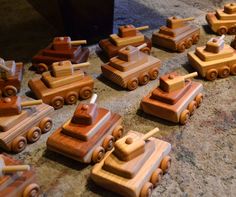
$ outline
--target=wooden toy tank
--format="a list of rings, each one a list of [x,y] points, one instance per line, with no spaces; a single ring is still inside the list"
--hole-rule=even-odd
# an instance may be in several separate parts
[[[152,38],[152,43],[162,47],[165,48],[175,51],[181,52],[185,51],[185,49],[189,48],[194,44],[195,44],[199,41],[200,35],[200,28],[188,22],[194,20],[194,18],[186,18],[184,19],[175,17],[171,17],[167,19],[167,25],[165,26],[160,27],[160,30],[153,33]]]
[[[78,64],[73,64],[69,61],[63,61],[61,62],[57,62],[53,63],[51,72],[43,72],[41,79],[39,78],[31,79],[28,84],[30,89],[34,94],[37,99],[42,99],[44,103],[51,105],[56,109],[63,107],[64,103],[71,105],[76,103],[79,98],[84,99],[91,98],[94,84],[93,78],[89,76],[83,71],[80,68],[84,67],[89,65],[89,62],[82,63]]]
[[[86,40],[81,40],[71,41],[71,37],[55,37],[50,45],[44,49],[43,49],[36,54],[32,59],[32,63],[33,67],[37,72],[38,73],[42,73],[46,71],[51,70],[51,65],[55,62],[63,61],[68,60],[75,64],[82,63],[87,61],[89,56],[89,49],[81,46],[83,44],[87,44]]]
[[[225,4],[223,9],[218,9],[214,12],[207,13],[206,18],[208,24],[213,31],[220,35],[227,34],[227,33],[236,35],[236,3],[229,3]]]
[[[174,72],[160,77],[160,82],[159,86],[142,99],[140,107],[144,112],[163,119],[177,123],[185,124],[190,116],[194,113],[195,109],[200,106],[203,99],[203,94],[201,93],[204,87],[200,83],[189,80],[189,78],[199,75],[195,72],[184,76],[178,76],[176,72]]]
[[[120,115],[113,113],[106,109],[97,107],[97,104],[95,103],[96,95],[94,95],[91,100],[90,104],[79,104],[74,113],[73,117],[66,122],[49,137],[47,141],[47,148],[52,151],[56,152],[65,156],[84,163],[91,163],[89,162],[97,163],[103,158],[106,151],[110,151],[113,147],[114,141],[120,138],[123,134],[123,128],[121,125],[122,120]]]
[[[139,50],[146,47],[146,43],[138,47],[134,47],[130,45],[126,47],[119,50],[118,56],[110,59],[109,63],[105,64],[101,66],[102,73],[104,77],[119,85],[120,86],[129,90],[133,90],[137,88],[139,83],[141,85],[145,85],[150,81],[148,80],[153,80],[157,78],[159,72],[159,68],[161,65],[161,61],[154,57],[144,53]]]
[[[16,63],[15,61],[4,61],[1,57],[0,60],[0,97],[1,95],[8,96],[15,96],[20,90],[21,86],[21,82],[23,78],[23,63],[19,62]]]
[[[114,150],[108,153],[102,161],[94,166],[91,173],[91,177],[94,182],[100,186],[126,197],[151,197],[153,188],[157,186],[159,183],[163,174],[164,173],[168,172],[171,163],[171,159],[168,155],[171,149],[171,145],[164,141],[158,139],[150,136],[155,134],[159,129],[157,128],[144,135],[140,133],[132,131],[128,132],[126,136],[117,141],[114,146]]]
[[[21,165],[21,162],[18,161],[4,154],[0,154],[0,196],[5,197],[35,197],[39,196],[40,189],[38,185],[38,184],[35,183],[36,179],[35,173],[32,169],[31,170],[29,165]]]
[[[41,134],[43,134],[51,130],[52,124],[52,120],[50,117],[53,111],[54,111],[52,107],[45,104],[42,104],[41,100],[28,101],[22,102],[21,97],[12,96],[14,97],[7,97],[0,99],[0,147],[5,150],[11,152],[18,153],[24,150],[27,144],[27,142],[32,143],[36,142],[40,138]]]
[[[206,46],[198,47],[196,48],[195,52],[189,52],[188,55],[188,59],[190,64],[197,70],[200,75],[210,81],[215,80],[218,76],[222,78],[228,77],[230,75],[228,74],[236,75],[236,54],[233,48],[230,46],[224,43],[224,35],[223,35],[219,38],[212,38],[207,42]]]
[[[136,46],[134,47],[144,44],[142,43],[146,43],[148,45],[140,50],[148,54],[150,54],[150,52],[152,45],[150,40],[139,31],[147,29],[150,27],[146,26],[138,27],[136,28],[132,25],[126,25],[124,26],[120,26],[119,29],[118,35],[116,34],[111,34],[109,38],[101,40],[99,43],[100,48],[102,49],[105,55],[109,58],[111,58],[117,55],[119,50],[124,47],[129,45]]]

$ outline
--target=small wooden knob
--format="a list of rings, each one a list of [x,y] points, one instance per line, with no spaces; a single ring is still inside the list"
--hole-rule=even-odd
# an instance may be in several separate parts
[[[61,41],[65,40],[64,39],[64,37],[59,37],[58,39]]]
[[[7,97],[5,98],[4,99],[4,103],[8,103],[11,102],[11,98]]]
[[[169,79],[174,79],[174,75],[170,74],[168,78]]]
[[[133,139],[130,137],[128,137],[125,141],[126,144],[132,144],[133,143]]]
[[[218,40],[214,38],[214,39],[212,40],[215,44]]]
[[[82,105],[82,110],[86,110],[90,107],[86,104]]]

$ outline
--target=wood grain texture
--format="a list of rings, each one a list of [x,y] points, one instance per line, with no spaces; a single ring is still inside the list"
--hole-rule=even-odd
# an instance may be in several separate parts
[[[109,158],[114,158],[113,152],[108,152],[103,160],[99,163],[94,166],[91,173],[91,177],[94,182],[99,185],[107,189],[115,192],[122,196],[131,197],[140,197],[140,192],[144,184],[149,181],[152,174],[155,170],[159,167],[162,160],[171,150],[171,146],[169,143],[159,140],[155,138],[151,137],[145,144],[145,154],[150,151],[149,146],[153,146],[153,150],[147,159],[144,159],[145,156],[139,158],[140,160],[136,162],[138,166],[139,162],[143,164],[138,167],[141,167],[132,175],[135,175],[131,178],[123,177],[123,173],[118,174],[110,169],[106,170],[104,166],[104,162]],[[112,159],[113,163],[109,166],[118,167],[118,165],[121,170],[126,164],[116,158],[117,159]],[[135,171],[132,167],[134,165],[134,161],[136,161],[137,157],[131,161],[127,167],[127,171],[128,169],[132,170],[128,173]],[[143,134],[131,131],[127,135],[136,135],[141,137]]]
[[[187,91],[182,96],[176,103],[171,105],[171,104],[163,102],[162,100],[157,100],[152,98],[152,92],[151,92],[141,100],[141,108],[144,112],[163,119],[178,123],[179,121],[181,112],[186,109],[191,101],[195,100],[195,98],[201,91],[202,93],[203,87],[201,83],[191,81],[191,87],[187,89]]]
[[[117,126],[121,125],[121,116],[117,114],[111,113],[109,119],[104,122],[103,120],[101,125],[96,124],[101,120],[102,120],[105,115],[110,112],[102,108],[98,108],[98,116],[96,117],[95,124],[88,126],[78,124],[78,126],[74,124],[73,133],[77,133],[77,137],[73,137],[73,135],[67,135],[67,132],[63,132],[63,127],[59,128],[48,138],[47,143],[47,147],[48,149],[76,160],[85,163],[90,163],[91,161],[92,154],[96,147],[101,146],[106,136],[111,135],[114,130]],[[94,130],[96,132],[92,132],[92,136],[86,140],[86,138],[79,138],[81,135],[78,137],[78,134],[82,132],[83,134],[90,133],[90,130]],[[97,129],[98,125],[100,127]],[[65,123],[68,124],[69,122]],[[80,130],[83,129],[83,131]]]
[[[0,132],[0,146],[4,149],[8,151],[11,151],[11,144],[14,139],[18,136],[26,136],[28,132],[31,128],[35,126],[39,126],[39,124],[44,118],[49,117],[50,117],[53,111],[54,111],[52,107],[45,104],[41,104],[36,106],[23,109],[21,114],[12,116],[0,117],[0,127],[4,132]]]
[[[27,186],[33,183],[35,183],[35,180],[36,178],[34,170],[29,170],[31,171],[27,171],[19,173],[10,173],[3,176],[5,177],[0,178],[0,196],[9,197],[22,197],[23,195],[23,193]],[[6,165],[18,165],[22,163],[4,154],[1,154],[0,157],[2,157],[3,158]]]

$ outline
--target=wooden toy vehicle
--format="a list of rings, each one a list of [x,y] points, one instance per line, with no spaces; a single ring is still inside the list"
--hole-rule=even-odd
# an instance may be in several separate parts
[[[113,147],[114,141],[120,138],[123,134],[123,128],[121,125],[122,120],[120,115],[113,113],[106,109],[102,108],[98,108],[95,102],[96,98],[96,95],[94,95],[91,100],[90,104],[79,104],[74,113],[73,117],[64,124],[58,129],[48,138],[47,145],[48,149],[66,156],[78,161],[85,163],[93,162],[94,163],[99,162],[103,158],[106,151],[110,151]]]
[[[21,87],[21,83],[23,76],[23,63],[19,62],[16,63],[15,61],[4,61],[1,57],[0,59],[0,95],[9,96],[13,96],[17,94],[17,92],[19,92]]]
[[[224,44],[224,35],[223,35],[219,38],[212,38],[207,42],[206,46],[198,47],[196,48],[195,52],[189,52],[188,55],[188,59],[191,65],[197,70],[200,75],[210,81],[215,80],[218,76],[222,78],[228,77],[231,72],[232,75],[236,75],[236,54],[234,50],[230,45]]]
[[[88,59],[89,53],[89,49],[81,46],[83,44],[87,44],[86,40],[81,40],[73,41],[72,42],[70,37],[55,37],[50,45],[44,49],[38,52],[32,59],[32,63],[33,67],[37,72],[38,73],[42,73],[46,71],[51,70],[51,65],[55,62],[63,61],[65,60],[69,60],[73,63],[76,64],[86,62]]]
[[[80,69],[81,68],[89,65],[89,62],[78,64],[73,64],[69,61],[63,61],[61,62],[57,62],[53,63],[51,72],[47,72],[43,73],[41,79],[39,78],[31,79],[28,84],[30,88],[35,95],[37,99],[42,99],[44,103],[51,105],[56,109],[63,107],[64,103],[71,105],[76,103],[78,98],[85,99],[89,99],[92,95],[93,87],[94,83],[93,79]]]
[[[180,122],[181,124],[185,124],[190,116],[194,113],[195,109],[200,106],[203,99],[203,94],[200,92],[204,89],[201,83],[195,82],[189,80],[189,78],[197,76],[197,72],[192,73],[184,76],[178,76],[176,72],[174,72],[160,77],[160,85],[146,96],[142,99],[140,107],[144,112],[160,118],[168,120],[176,123]]]
[[[231,45],[236,51],[236,35],[233,41],[232,41]]]
[[[128,46],[119,50],[118,56],[110,59],[110,62],[101,66],[102,73],[104,77],[119,85],[120,86],[129,90],[133,90],[137,88],[139,83],[141,85],[146,85],[150,79],[153,80],[157,78],[159,72],[159,68],[161,64],[160,60],[152,56],[146,54],[140,51],[141,48],[146,47],[146,43],[138,47]]]
[[[24,150],[27,144],[27,142],[32,143],[36,142],[40,138],[41,134],[43,134],[47,132],[51,129],[52,125],[52,120],[50,117],[51,113],[54,111],[52,107],[45,104],[42,104],[41,100],[28,101],[22,102],[21,97],[12,96],[14,97],[7,97],[0,99],[0,146],[2,149],[16,153],[18,153]]]
[[[185,51],[185,49],[189,48],[194,44],[195,44],[199,41],[200,35],[200,28],[199,28],[192,24],[189,24],[188,21],[191,21],[195,19],[193,18],[186,18],[184,19],[175,17],[171,17],[167,19],[167,25],[165,26],[160,27],[160,30],[153,33],[152,38],[152,43],[162,47],[165,48],[175,51],[181,52]]]
[[[224,5],[224,9],[219,9],[214,12],[211,12],[206,15],[206,19],[211,29],[218,34],[221,35],[229,33],[230,34],[236,34],[236,3],[229,3]]]
[[[149,28],[148,26],[144,26],[136,28],[132,25],[126,25],[124,26],[120,26],[119,29],[118,35],[116,34],[112,34],[111,33],[110,38],[101,40],[99,43],[100,48],[104,51],[105,55],[109,58],[111,58],[117,55],[119,50],[124,47],[129,45],[136,46],[134,47],[144,44],[142,43],[146,43],[148,45],[140,50],[148,54],[150,54],[150,52],[152,45],[150,40],[139,31],[144,30]]]
[[[171,163],[171,159],[168,155],[171,149],[171,145],[164,141],[158,139],[150,136],[155,134],[159,129],[157,128],[144,135],[140,133],[132,131],[128,132],[126,136],[117,141],[114,146],[114,150],[106,154],[104,159],[99,163],[94,166],[91,173],[91,177],[94,182],[100,186],[126,197],[151,197],[153,188],[156,187],[159,183],[163,174],[164,173],[168,172]]]
[[[39,194],[40,189],[38,185],[35,182],[36,177],[35,175],[35,171],[31,170],[29,165],[19,165],[22,164],[18,161],[4,154],[0,154],[0,196],[5,197],[11,197],[15,196],[20,197],[37,197]]]

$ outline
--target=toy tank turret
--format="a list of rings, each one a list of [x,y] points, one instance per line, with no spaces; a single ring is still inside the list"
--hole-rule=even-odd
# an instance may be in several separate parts
[[[175,17],[169,17],[166,22],[166,26],[163,26],[159,28],[161,29],[153,33],[152,38],[152,42],[157,45],[168,49],[180,52],[183,52],[186,48],[190,48],[192,45],[197,43],[199,39],[200,33],[200,28],[196,27],[196,26],[189,23],[189,21],[191,21],[195,19],[193,17],[187,18],[178,18],[174,16]]]
[[[0,99],[0,147],[8,151],[11,151],[17,153],[23,151],[27,144],[27,141],[32,143],[35,142],[40,138],[41,134],[48,132],[52,126],[52,119],[50,118],[52,111],[53,113],[53,108],[47,105],[42,103],[42,100],[22,101],[21,97],[12,96],[14,97],[6,97]]]
[[[143,111],[147,113],[176,123],[185,124],[190,116],[194,113],[195,109],[200,106],[203,98],[203,96],[201,92],[203,88],[202,84],[192,81],[189,79],[198,75],[197,72],[191,73],[184,76],[180,76],[174,72],[160,77],[160,82],[159,86],[142,99],[140,107]]]
[[[230,74],[235,75],[236,75],[236,54],[234,49],[229,45],[224,43],[224,35],[223,35],[219,38],[211,38],[206,44],[206,46],[197,47],[195,51],[191,52],[188,53],[188,58],[190,63],[198,72],[201,76],[206,78],[208,80],[215,80],[218,76],[222,78],[228,77]]]
[[[92,162],[97,163],[103,158],[106,151],[110,151],[113,147],[113,143],[123,135],[123,128],[121,125],[122,120],[120,115],[113,113],[106,109],[97,107],[96,101],[97,95],[94,94],[91,99],[90,104],[79,104],[74,113],[72,118],[67,121],[50,136],[47,141],[47,148],[52,151],[56,152],[71,158],[84,163],[88,163]]]
[[[23,63],[19,62],[19,63],[14,62],[16,61],[4,61],[4,59],[0,58],[0,92],[3,93],[4,96],[14,96],[20,91],[21,83],[23,76]],[[0,95],[1,97],[1,93]]]
[[[211,12],[207,13],[206,18],[207,21],[211,29],[218,34],[221,35],[229,33],[230,34],[236,34],[236,3],[229,3],[225,4],[223,9],[218,9],[214,12]]]
[[[38,196],[40,192],[40,189],[38,185],[35,181],[36,178],[34,170],[31,169],[29,165],[22,165],[19,161],[12,158],[7,155],[3,154],[0,154],[0,196],[21,196],[23,197]]]
[[[34,67],[38,73],[42,73],[44,72],[52,69],[52,63],[67,60],[71,61],[74,64],[82,63],[87,61],[88,60],[89,52],[88,48],[82,48],[81,44],[87,44],[86,40],[81,40],[71,41],[71,37],[55,37],[50,45],[46,48],[40,51],[37,55],[33,57],[32,62]]]
[[[37,99],[42,99],[44,103],[51,105],[56,109],[63,107],[64,103],[71,105],[76,103],[79,98],[84,99],[89,99],[92,95],[93,87],[94,83],[93,78],[89,76],[82,70],[80,68],[86,67],[90,65],[89,62],[86,62],[78,64],[73,64],[69,61],[62,61],[60,62],[56,62],[52,64],[52,68],[51,72],[44,72],[41,78],[31,79],[28,84],[30,88],[35,95]]]
[[[159,184],[163,173],[167,173],[170,168],[171,163],[171,159],[168,155],[171,149],[171,145],[164,141],[158,139],[152,136],[160,130],[156,128],[145,134],[140,133],[133,131],[129,131],[126,136],[125,136],[116,142],[115,143],[113,151],[106,154],[105,158],[99,163],[94,166],[91,173],[91,177],[94,182],[99,185],[107,189],[115,192],[122,196],[129,197],[142,197],[151,196],[152,190],[155,187]]]
[[[20,114],[22,112],[22,108],[34,105],[38,105],[42,104],[42,100],[38,100],[28,101],[22,102],[21,97],[5,97],[0,99],[0,116],[10,116]]]
[[[146,43],[148,45],[147,46],[140,49],[142,51],[146,53],[150,54],[151,44],[150,40],[146,37],[139,31],[147,29],[150,27],[148,26],[135,27],[132,25],[123,25],[125,26],[120,26],[118,30],[118,34],[111,34],[109,38],[109,39],[100,40],[99,45],[101,48],[109,58],[113,57],[117,55],[119,50],[124,47],[129,45],[136,46],[134,47],[144,44],[142,43]]]
[[[139,83],[141,85],[145,85],[150,81],[148,80],[153,80],[157,78],[161,64],[160,60],[152,56],[145,54],[139,50],[146,47],[146,43],[145,43],[137,47],[135,47],[130,45],[119,50],[118,55],[110,59],[109,63],[105,64],[101,66],[103,76],[120,86],[129,90],[133,90],[137,88]]]

